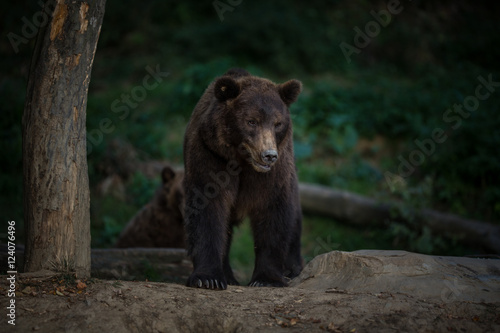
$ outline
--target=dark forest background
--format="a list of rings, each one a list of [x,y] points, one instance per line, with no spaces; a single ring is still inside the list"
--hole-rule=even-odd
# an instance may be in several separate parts
[[[142,170],[163,160],[181,166],[183,133],[192,109],[211,80],[233,66],[245,68],[254,74],[280,82],[296,77],[304,83],[304,92],[292,108],[296,157],[300,180],[347,190],[383,201],[399,200],[401,213],[416,208],[430,208],[488,222],[500,223],[500,84],[466,116],[453,112],[456,104],[473,103],[480,77],[500,82],[500,4],[492,2],[450,1],[400,1],[398,14],[383,17],[385,27],[376,21],[373,11],[378,14],[394,1],[247,1],[153,1],[108,0],[92,74],[87,111],[87,130],[92,136],[88,155],[91,192],[92,247],[109,247],[132,215],[150,199],[160,177]],[[4,220],[16,220],[22,242],[22,179],[21,124],[28,73],[35,37],[29,37],[14,47],[8,37],[32,35],[26,22],[36,26],[36,14],[42,10],[39,2],[22,0],[4,3],[0,16],[2,35],[0,42],[1,158],[0,190],[1,194],[0,210]],[[435,254],[461,255],[482,252],[481,246],[464,246],[459,239],[439,234],[419,225],[386,220],[386,228],[361,228],[316,216],[305,216],[303,240],[306,259],[329,250],[354,250],[364,248],[400,249]],[[238,232],[232,254],[233,263],[243,271],[252,263],[252,241],[245,223]],[[127,103],[124,96],[139,92],[145,76],[157,68],[164,73],[160,82],[144,96]],[[355,47],[355,36],[360,47],[347,58],[340,45]],[[435,129],[442,129],[447,139],[440,143],[433,140]],[[359,37],[360,30],[374,37]]]

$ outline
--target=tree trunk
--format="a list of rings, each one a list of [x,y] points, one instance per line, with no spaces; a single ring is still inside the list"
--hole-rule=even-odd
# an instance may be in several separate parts
[[[39,30],[30,70],[23,120],[24,219],[26,228],[26,243],[25,272],[32,272],[43,269],[74,271],[80,277],[88,277],[90,273],[90,221],[89,208],[90,204],[86,147],[86,112],[87,96],[91,70],[104,13],[105,0],[87,1],[47,0],[44,10],[49,22]]]

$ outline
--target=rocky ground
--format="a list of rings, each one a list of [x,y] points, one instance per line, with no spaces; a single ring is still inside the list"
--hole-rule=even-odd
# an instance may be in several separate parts
[[[235,332],[273,331],[315,332],[500,332],[500,260],[424,256],[405,252],[385,251],[359,251],[351,253],[335,252],[319,256],[309,263],[301,275],[287,288],[254,288],[242,286],[231,286],[225,291],[195,289],[172,283],[155,283],[144,281],[76,280],[71,276],[31,275],[18,275],[15,300],[15,327],[8,324],[8,301],[9,284],[6,276],[1,277],[2,311],[6,313],[0,317],[0,325],[14,332]]]

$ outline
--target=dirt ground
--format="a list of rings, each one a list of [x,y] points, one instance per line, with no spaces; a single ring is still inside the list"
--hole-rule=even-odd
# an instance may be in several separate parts
[[[500,332],[500,302],[486,303],[426,300],[399,293],[354,293],[332,289],[324,291],[305,290],[296,287],[280,288],[254,288],[243,286],[230,286],[226,291],[216,291],[188,288],[180,284],[100,280],[77,280],[71,276],[47,277],[29,277],[18,275],[15,296],[15,326],[10,325],[7,306],[13,297],[8,297],[9,285],[6,275],[1,277],[0,285],[2,297],[2,314],[0,322],[3,332],[221,332],[273,332],[277,331],[306,332]]]

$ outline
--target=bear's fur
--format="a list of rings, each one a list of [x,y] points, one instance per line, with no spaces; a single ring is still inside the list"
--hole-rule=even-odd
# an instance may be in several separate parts
[[[165,167],[162,171],[161,175],[162,179],[162,184],[158,187],[152,200],[139,211],[129,222],[120,235],[114,247],[122,248],[137,247],[160,247],[185,248],[185,235],[184,231],[182,211],[184,195],[182,185],[182,181],[184,173],[181,171],[175,171],[170,167]]]
[[[226,289],[227,284],[238,284],[232,273],[228,258],[233,226],[239,223],[247,215],[250,219],[253,233],[256,259],[253,275],[250,282],[250,286],[287,286],[287,278],[293,278],[300,273],[303,263],[300,253],[300,240],[302,217],[299,201],[298,183],[294,161],[292,125],[288,108],[297,98],[302,88],[300,81],[291,80],[279,85],[265,79],[253,76],[241,69],[231,69],[210,84],[195,107],[186,130],[184,145],[185,179],[183,184],[185,193],[185,221],[188,253],[192,258],[194,269],[187,282],[188,286],[215,289]]]

